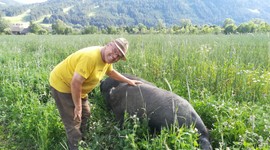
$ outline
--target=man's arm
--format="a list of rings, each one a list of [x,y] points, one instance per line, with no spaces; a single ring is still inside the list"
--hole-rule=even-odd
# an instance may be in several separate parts
[[[112,78],[121,82],[124,82],[129,84],[130,85],[136,86],[136,84],[140,84],[143,82],[135,80],[131,80],[127,78],[115,70],[110,71],[112,72],[107,73],[108,76]]]
[[[72,79],[71,84],[71,91],[73,102],[75,106],[74,111],[74,121],[78,116],[79,120],[81,120],[82,110],[81,94],[82,92],[82,85],[85,80],[85,78],[84,78],[79,74],[75,72]]]

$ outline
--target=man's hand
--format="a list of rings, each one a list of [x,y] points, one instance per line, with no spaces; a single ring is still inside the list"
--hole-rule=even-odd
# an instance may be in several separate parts
[[[81,108],[80,108],[75,107],[74,110],[74,119],[75,121],[77,117],[79,122],[80,120],[81,122],[82,110]]]
[[[129,80],[128,84],[133,86],[137,86],[137,84],[142,84],[142,82],[137,80]]]
[[[138,84],[142,84],[142,82],[137,80],[132,80],[127,78],[115,70],[110,71],[112,72],[107,73],[108,76],[112,78],[121,82],[124,82],[130,84],[128,85],[136,86]]]

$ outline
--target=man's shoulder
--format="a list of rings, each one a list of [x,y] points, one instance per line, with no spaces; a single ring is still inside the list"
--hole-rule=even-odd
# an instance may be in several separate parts
[[[100,50],[101,48],[101,46],[89,46],[91,47],[86,47],[79,50],[79,51],[83,51],[82,52],[84,51],[85,52],[95,52]]]
[[[100,51],[101,47],[99,46],[92,46],[90,47],[86,47],[81,49],[74,53],[74,56],[85,57],[92,57],[90,58],[94,57],[98,57],[96,56],[100,55]]]

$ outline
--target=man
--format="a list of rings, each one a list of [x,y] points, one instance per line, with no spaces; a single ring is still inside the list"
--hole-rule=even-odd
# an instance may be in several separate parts
[[[69,56],[55,67],[50,74],[49,83],[50,81],[52,95],[56,102],[57,107],[59,111],[62,121],[65,127],[68,143],[69,149],[74,150],[78,149],[78,143],[82,138],[86,128],[87,121],[90,116],[90,106],[89,106],[87,94],[93,90],[98,84],[105,74],[119,81],[128,83],[130,85],[134,86],[142,82],[135,80],[131,80],[125,77],[115,70],[113,68],[113,64],[121,59],[126,61],[126,55],[128,48],[128,41],[124,38],[117,38],[106,45],[102,47],[100,46],[94,46],[85,48],[77,51]]]

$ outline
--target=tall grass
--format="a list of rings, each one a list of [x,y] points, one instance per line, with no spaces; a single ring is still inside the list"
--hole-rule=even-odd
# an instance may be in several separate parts
[[[1,66],[0,75],[0,104],[0,149],[65,149],[65,133],[58,112],[50,95],[48,80],[49,74],[53,67],[71,53],[83,47],[94,45],[102,45],[114,38],[121,36],[126,37],[130,43],[128,55],[128,61],[115,63],[115,67],[119,72],[134,74],[152,82],[162,88],[169,90],[189,100],[200,115],[211,132],[211,138],[213,146],[219,149],[233,148],[240,149],[269,149],[270,119],[269,111],[270,53],[269,35],[259,34],[261,35],[126,35],[56,36],[36,36],[32,35],[26,36],[0,36],[0,62]],[[86,140],[80,144],[82,149],[191,149],[198,148],[197,140],[198,136],[193,128],[189,129],[183,128],[179,129],[174,127],[165,129],[159,134],[155,136],[149,134],[145,122],[139,122],[135,116],[126,116],[126,123],[121,131],[117,123],[113,121],[114,116],[107,110],[97,88],[89,100],[91,104],[92,113],[89,125],[89,130]]]

